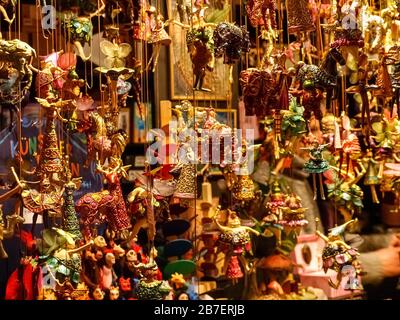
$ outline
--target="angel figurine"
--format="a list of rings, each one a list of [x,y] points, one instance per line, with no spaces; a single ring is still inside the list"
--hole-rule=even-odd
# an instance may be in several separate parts
[[[329,166],[328,162],[324,159],[322,154],[325,149],[330,145],[328,144],[320,144],[316,138],[315,138],[311,147],[303,148],[301,149],[305,150],[309,150],[310,160],[305,163],[303,170],[308,173],[311,173],[313,176],[314,200],[318,199],[317,198],[317,191],[316,174],[319,174],[320,194],[322,199],[325,200],[325,198],[321,173],[322,173],[328,170],[330,166]]]

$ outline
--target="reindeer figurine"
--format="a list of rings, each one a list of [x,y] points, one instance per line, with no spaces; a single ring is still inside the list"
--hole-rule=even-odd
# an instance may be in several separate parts
[[[90,227],[93,225],[97,225],[105,221],[107,221],[111,229],[118,232],[124,231],[131,227],[130,220],[128,216],[120,184],[120,175],[126,178],[127,176],[126,170],[130,166],[122,166],[122,160],[111,156],[109,166],[105,169],[99,162],[97,166],[97,170],[104,175],[107,181],[108,185],[107,189],[99,192],[86,194],[76,202],[76,210],[80,215],[80,221],[83,228],[83,233],[90,238],[91,234]],[[119,235],[123,237],[123,233]]]

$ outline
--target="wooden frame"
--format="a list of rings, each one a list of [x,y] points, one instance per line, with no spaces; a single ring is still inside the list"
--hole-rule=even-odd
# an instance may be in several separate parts
[[[186,45],[186,32],[184,28],[173,23],[173,20],[181,22],[176,6],[176,1],[167,1],[167,5],[169,25],[169,34],[172,41],[169,47],[170,83],[170,94],[171,100],[180,100],[184,99],[195,100],[228,100],[228,93],[230,88],[229,77],[229,66],[223,64],[223,59],[216,59],[214,69],[212,72],[207,71],[204,82],[204,86],[211,89],[211,92],[197,91],[193,91],[193,84],[194,80],[192,64]],[[214,9],[211,3],[208,6],[207,12]]]

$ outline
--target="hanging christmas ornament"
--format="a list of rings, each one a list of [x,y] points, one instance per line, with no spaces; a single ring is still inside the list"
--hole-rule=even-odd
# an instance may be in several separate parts
[[[77,178],[73,179],[71,172],[69,168],[69,162],[68,157],[65,162],[66,168],[66,184],[64,185],[65,191],[64,195],[63,218],[62,229],[67,232],[74,236],[76,240],[81,240],[82,236],[79,223],[75,209],[75,207],[73,195],[76,190],[80,187],[81,179]]]
[[[277,29],[276,15],[275,10],[276,12],[276,0],[249,0],[246,4],[246,11],[251,24],[254,27],[263,26],[267,30],[273,29]]]
[[[305,0],[287,0],[288,29],[289,33],[296,33],[313,31],[315,30],[315,26],[312,20],[310,11],[308,10],[307,1]]]
[[[204,87],[204,79],[206,75],[206,71],[213,72],[213,34],[211,28],[201,27],[197,27],[199,28],[194,28],[188,31],[186,37],[186,43],[187,47],[193,67],[193,72],[195,76],[195,81],[193,86],[193,90],[210,91],[210,89]]]
[[[113,42],[106,40],[100,41],[100,49],[106,57],[103,62],[105,68],[111,69],[112,68],[116,68],[125,67],[126,59],[132,50],[131,46],[127,43],[122,43],[118,44],[115,39]]]
[[[322,177],[321,173],[323,173],[329,169],[329,165],[327,161],[323,157],[322,153],[330,144],[320,144],[316,138],[312,141],[312,146],[305,148],[301,148],[304,150],[308,150],[310,158],[304,165],[303,169],[304,171],[313,175],[314,199],[315,201],[317,198],[317,190],[316,173],[319,177],[319,185],[321,197],[324,201],[325,199]]]
[[[331,107],[331,99],[337,95],[337,85],[338,87],[337,79],[338,73],[336,64],[344,65],[345,61],[339,50],[334,48],[329,51],[326,55],[320,66],[310,65],[300,61],[297,65],[297,69],[296,80],[299,81],[299,85],[298,92],[294,92],[294,94],[302,96],[302,104],[305,108],[304,117],[309,120],[312,112],[318,120],[321,120],[323,115],[320,109],[320,104],[323,97],[322,91],[327,90],[327,105],[328,111]]]
[[[304,214],[307,208],[303,208],[300,197],[293,193],[287,197],[284,206],[280,207],[281,213],[279,219],[278,224],[283,225],[285,230],[288,233],[294,229],[299,236],[302,227],[307,226],[308,222],[305,218]]]
[[[239,80],[241,87],[245,106],[246,116],[256,115],[259,117],[264,117],[270,115],[274,106],[276,106],[277,102],[275,87],[276,85],[275,78],[268,70],[261,70],[254,68],[250,68],[245,70],[241,71]]]
[[[32,65],[33,59],[36,55],[35,50],[26,43],[18,39],[10,40],[4,40],[0,38],[0,61],[2,62],[0,68],[0,104],[18,104],[24,97],[27,93],[31,85],[33,75],[32,71],[35,70]]]
[[[345,243],[343,235],[347,227],[351,224],[356,222],[358,220],[350,220],[344,224],[329,230],[328,237],[318,231],[316,232],[318,236],[322,238],[326,243],[322,253],[323,265],[324,272],[326,273],[329,268],[337,272],[336,281],[334,282],[329,278],[329,285],[337,290],[341,284],[344,271],[350,271],[345,269],[351,269],[355,276],[355,281],[348,286],[344,286],[345,290],[356,290],[363,289],[359,281],[358,277],[361,273],[361,268],[357,258],[359,255],[358,250]]]
[[[100,4],[97,10],[87,16],[79,16],[79,7],[77,14],[73,13],[68,13],[64,14],[63,19],[64,25],[68,32],[68,39],[71,43],[75,45],[79,55],[85,62],[91,58],[92,55],[86,56],[84,52],[83,47],[86,43],[90,43],[92,37],[93,25],[91,19],[96,16],[100,16],[103,12],[105,8],[104,0],[100,0]]]
[[[197,173],[195,164],[183,164],[181,170],[176,186],[176,190],[174,194],[175,197],[185,199],[196,199],[196,193],[197,181],[196,177]]]
[[[247,30],[243,27],[239,27],[231,23],[225,22],[218,24],[214,32],[214,50],[216,58],[224,57],[224,63],[231,65],[238,61],[243,53],[249,52],[250,48],[249,34]]]
[[[242,226],[240,219],[235,212],[228,209],[228,219],[226,227],[220,224],[217,218],[220,212],[220,207],[218,207],[213,218],[213,219],[221,233],[218,240],[223,244],[227,246],[226,261],[224,269],[226,270],[226,275],[232,279],[236,279],[243,276],[243,273],[238,263],[238,259],[242,264],[244,269],[246,269],[248,262],[243,257],[244,252],[250,250],[250,233],[258,236],[259,232],[247,226]]]
[[[230,75],[229,79],[230,83],[233,83],[233,66],[240,58],[242,54],[250,51],[250,45],[249,34],[245,27],[239,27],[231,23],[223,22],[218,24],[214,32],[213,38],[214,42],[214,56],[217,58],[224,57],[224,64],[230,65]]]
[[[127,178],[126,168],[130,166],[122,166],[122,159],[111,157],[109,167],[104,167],[98,163],[97,170],[104,175],[107,180],[108,185],[108,189],[95,193],[88,193],[78,200],[76,204],[76,210],[80,215],[80,221],[82,225],[84,234],[90,237],[91,235],[91,226],[97,226],[106,220],[110,228],[120,234],[120,236],[124,237],[124,231],[128,229],[131,225],[127,212],[120,184],[120,176]]]
[[[156,10],[154,7],[150,7],[151,14],[152,18],[151,35],[147,40],[148,43],[153,45],[153,53],[148,63],[148,67],[153,63],[152,71],[155,72],[156,67],[158,63],[160,51],[162,46],[169,46],[171,42],[171,38],[170,37],[165,29],[167,25],[164,21],[164,17],[160,14],[155,14]]]
[[[286,207],[286,202],[285,204],[286,197],[284,193],[282,191],[280,185],[278,181],[274,181],[271,187],[271,191],[268,202],[266,203],[266,207],[268,211],[267,215],[262,220],[268,223],[277,223],[280,219],[282,215],[282,208]]]
[[[379,204],[379,200],[376,191],[376,186],[380,184],[380,179],[378,178],[377,165],[378,162],[373,158],[373,154],[371,150],[368,150],[364,160],[366,163],[367,172],[366,172],[364,180],[364,185],[369,186],[370,186],[372,197],[373,202]]]

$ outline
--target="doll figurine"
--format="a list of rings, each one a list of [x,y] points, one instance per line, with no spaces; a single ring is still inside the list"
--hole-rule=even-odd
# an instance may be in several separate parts
[[[281,210],[281,215],[278,224],[280,224],[290,231],[294,229],[298,232],[295,233],[299,234],[302,227],[308,224],[308,222],[305,218],[304,214],[307,208],[303,208],[300,197],[293,193],[289,195],[285,201],[285,206]]]
[[[99,301],[103,300],[104,299],[104,295],[105,295],[104,291],[101,290],[100,287],[96,287],[92,293],[93,299]]]
[[[193,87],[194,90],[199,90],[208,92],[211,90],[204,87],[204,79],[206,75],[206,71],[213,71],[213,55],[211,43],[212,39],[212,31],[208,28],[202,27],[198,27],[188,31],[186,37],[186,41],[187,47],[193,67],[193,71],[195,75],[195,81]]]
[[[329,165],[327,161],[323,157],[322,153],[330,144],[320,144],[316,138],[315,138],[313,143],[311,147],[301,149],[305,150],[309,150],[310,160],[305,163],[303,169],[304,171],[313,175],[314,199],[315,201],[317,198],[317,191],[316,174],[320,175],[319,176],[319,180],[321,199],[325,200],[325,196],[324,194],[322,176],[321,174],[329,169]]]
[[[164,17],[160,14],[155,15],[156,8],[150,7],[150,11],[153,17],[153,25],[151,28],[151,35],[147,42],[153,45],[153,53],[148,63],[148,68],[153,61],[153,66],[152,71],[155,72],[156,67],[158,63],[159,55],[162,46],[167,46],[171,44],[171,39],[167,32],[166,32],[165,28],[169,22],[164,22]]]
[[[113,268],[116,262],[115,257],[113,253],[107,253],[104,258],[105,263],[103,267],[100,270],[100,285],[103,290],[110,290],[112,285],[116,282],[117,278],[117,277]]]
[[[389,73],[388,66],[394,64],[395,60],[392,52],[387,52],[382,48],[380,52],[381,59],[380,59],[376,82],[376,90],[373,91],[373,95],[383,99],[384,103],[387,101],[385,100],[393,97],[393,91],[392,80]]]
[[[346,89],[346,92],[351,94],[358,93],[361,98],[361,105],[362,109],[361,114],[361,126],[364,133],[366,136],[368,142],[369,140],[369,136],[371,128],[371,120],[369,103],[368,92],[369,88],[368,83],[368,55],[364,54],[359,55],[358,64],[358,84],[357,84]]]
[[[120,290],[118,286],[111,286],[109,290],[109,299],[112,301],[118,300],[120,296]]]

